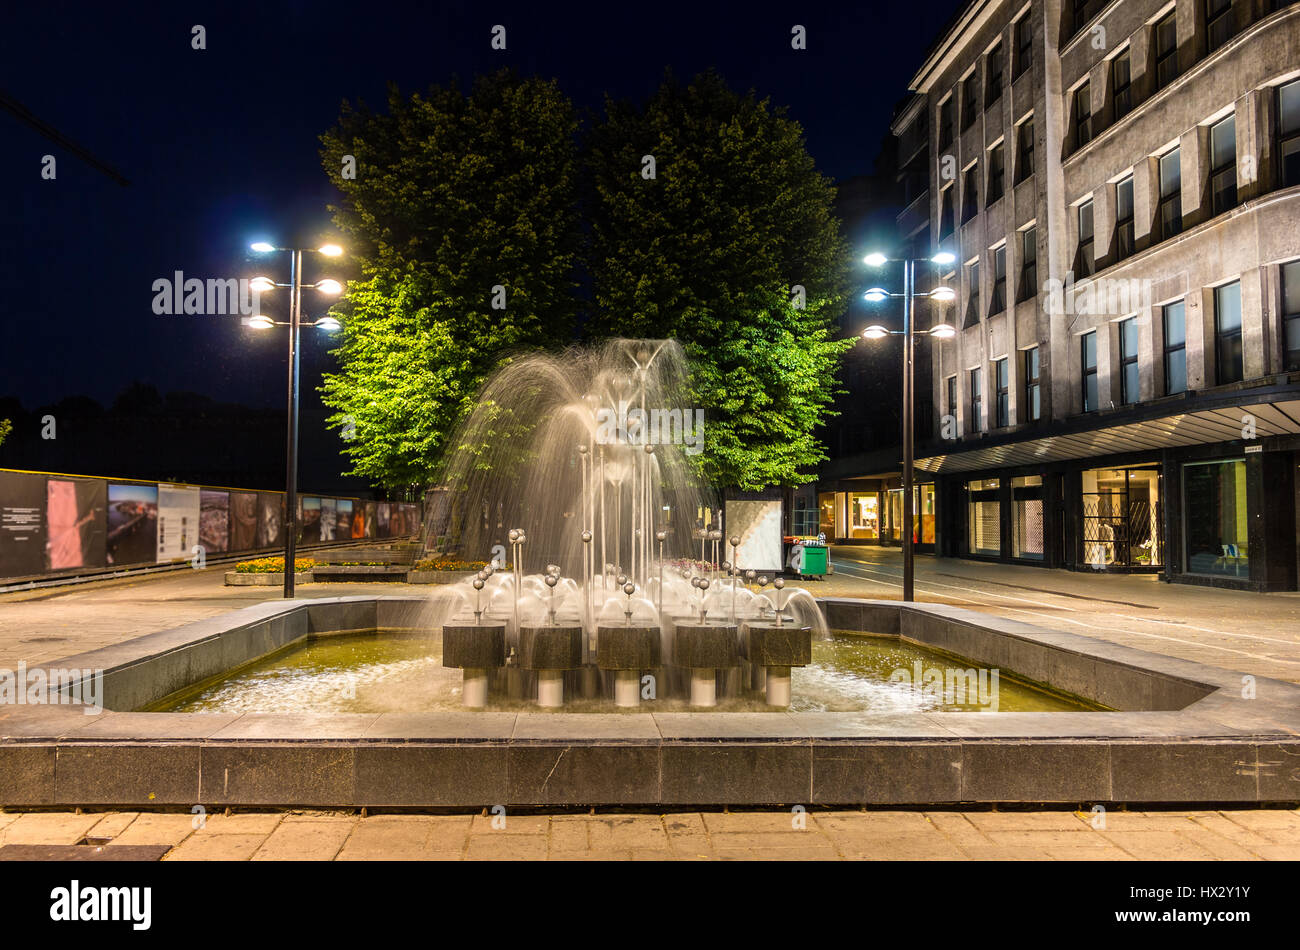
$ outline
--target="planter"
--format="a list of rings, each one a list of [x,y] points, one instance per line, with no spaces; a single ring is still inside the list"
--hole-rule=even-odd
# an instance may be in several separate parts
[[[407,573],[407,582],[414,584],[451,584],[474,576],[476,572],[472,571],[420,571],[412,570]]]
[[[228,570],[225,574],[225,586],[255,586],[280,587],[284,585],[285,576],[283,572],[273,573],[240,573]],[[312,583],[314,579],[313,571],[295,573],[294,584]]]

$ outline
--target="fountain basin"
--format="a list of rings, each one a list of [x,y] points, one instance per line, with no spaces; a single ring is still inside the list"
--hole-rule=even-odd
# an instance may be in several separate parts
[[[1254,677],[1254,699],[1242,697],[1243,674],[955,607],[846,599],[821,601],[832,628],[877,633],[1001,667],[1113,708],[1113,712],[880,713],[860,712],[669,712],[608,714],[440,711],[421,713],[138,713],[169,694],[315,636],[383,630],[429,630],[419,616],[420,600],[372,596],[266,603],[45,664],[45,668],[102,670],[104,710],[88,715],[77,704],[0,705],[0,804],[9,807],[110,807],[140,809],[215,807],[456,808],[545,806],[918,805],[981,803],[1280,803],[1300,801],[1300,685]]]
[[[810,627],[797,625],[790,621],[779,625],[770,621],[756,621],[744,624],[742,630],[741,652],[745,659],[752,664],[764,667],[801,667],[812,663],[812,633]]]
[[[505,662],[505,623],[489,621],[475,624],[445,624],[442,629],[442,666],[462,669],[462,704],[469,708],[482,708],[488,703],[489,671],[503,666]]]

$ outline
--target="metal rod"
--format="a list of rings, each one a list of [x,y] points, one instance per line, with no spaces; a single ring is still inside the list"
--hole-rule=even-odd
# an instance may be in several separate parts
[[[904,293],[903,403],[903,499],[904,519],[902,545],[903,551],[903,602],[912,602],[914,598],[913,532],[914,528],[913,506],[914,424],[914,376],[913,353],[914,345],[915,261],[910,259],[905,262]]]
[[[291,254],[291,281],[289,333],[286,459],[286,530],[283,597],[287,599],[293,598],[296,565],[298,434],[300,350],[299,343],[301,281],[301,250],[293,250]]]

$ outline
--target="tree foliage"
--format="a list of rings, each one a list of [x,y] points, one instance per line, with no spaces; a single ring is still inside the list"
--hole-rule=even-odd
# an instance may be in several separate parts
[[[847,294],[848,254],[833,208],[834,185],[817,171],[805,147],[801,127],[764,99],[734,93],[717,74],[705,73],[684,87],[669,76],[644,107],[607,100],[605,118],[590,131],[586,156],[590,180],[591,266],[596,307],[588,328],[593,335],[678,338],[692,361],[694,397],[706,413],[703,471],[715,483],[748,489],[805,482],[825,454],[813,431],[830,413],[840,355],[854,342],[833,340],[832,323]],[[653,156],[654,177],[647,177],[647,156]]]
[[[323,136],[322,162],[344,199],[334,216],[362,273],[335,310],[344,322],[339,372],[326,375],[323,393],[334,413],[329,423],[353,435],[345,449],[355,473],[392,487],[432,482],[452,434],[487,375],[512,353],[565,344],[573,338],[578,240],[576,204],[577,120],[572,105],[554,83],[500,72],[477,79],[467,94],[455,83],[406,97],[391,87],[386,114],[345,103],[337,126]],[[356,178],[344,177],[345,155],[356,158]]]
[[[12,424],[10,420],[6,419],[0,419],[0,444],[3,444],[4,440],[8,436],[12,429]]]

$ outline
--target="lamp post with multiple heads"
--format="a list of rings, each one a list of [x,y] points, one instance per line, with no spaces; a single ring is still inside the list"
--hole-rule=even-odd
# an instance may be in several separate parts
[[[903,298],[903,331],[892,331],[878,324],[867,327],[863,334],[865,339],[878,340],[894,334],[903,336],[903,420],[902,424],[903,456],[902,490],[905,515],[902,536],[903,568],[903,601],[914,601],[913,533],[915,524],[913,491],[914,447],[914,320],[916,264],[927,262],[942,266],[953,263],[956,256],[949,252],[939,252],[927,260],[893,259],[879,253],[868,254],[864,259],[865,264],[876,269],[891,263],[903,263],[903,293],[893,293],[878,287],[870,288],[863,296],[869,302],[878,302],[890,298]],[[941,285],[921,296],[940,302],[953,301],[955,294],[951,288]],[[940,323],[931,328],[928,335],[937,339],[951,339],[956,331],[951,325]]]
[[[284,598],[293,598],[296,558],[299,385],[300,328],[303,324],[301,305],[302,289],[306,286],[328,295],[336,295],[344,289],[339,281],[325,277],[312,284],[303,285],[302,277],[302,257],[305,250],[329,257],[339,257],[343,252],[337,244],[326,244],[318,248],[280,248],[265,242],[251,244],[251,250],[260,254],[283,252],[290,254],[290,281],[281,284],[261,275],[250,282],[251,289],[263,292],[279,288],[290,290],[288,321],[277,321],[263,314],[257,314],[248,318],[247,325],[255,329],[268,329],[275,326],[289,327],[286,460],[286,482]],[[305,323],[327,332],[336,332],[341,326],[337,318],[328,315]]]

